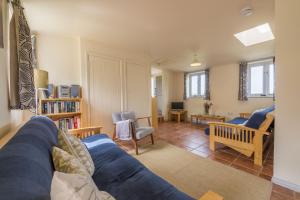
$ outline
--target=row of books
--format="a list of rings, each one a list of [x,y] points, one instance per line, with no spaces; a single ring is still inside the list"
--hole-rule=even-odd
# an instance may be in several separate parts
[[[56,124],[58,128],[62,130],[71,129],[75,129],[80,128],[80,117],[76,117],[72,118],[66,118],[55,121]]]
[[[52,114],[68,112],[80,112],[80,102],[68,101],[59,101],[55,102],[47,102],[42,104],[42,113],[45,114]]]

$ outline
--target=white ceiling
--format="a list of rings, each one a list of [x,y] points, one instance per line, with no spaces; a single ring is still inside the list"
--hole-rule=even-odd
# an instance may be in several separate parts
[[[32,30],[43,33],[57,34],[67,36],[76,36],[134,50],[146,52],[151,56],[153,63],[160,63],[160,66],[176,70],[193,70],[189,65],[196,52],[204,66],[211,66],[236,62],[243,60],[252,60],[267,57],[274,55],[274,41],[267,42],[249,47],[245,47],[232,35],[234,34],[264,23],[269,22],[274,33],[274,0],[23,0],[29,22]],[[240,16],[240,9],[250,4],[254,9],[254,15],[247,17]]]

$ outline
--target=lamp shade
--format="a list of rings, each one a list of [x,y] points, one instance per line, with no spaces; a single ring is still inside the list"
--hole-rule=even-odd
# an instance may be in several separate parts
[[[48,86],[48,72],[44,70],[36,69],[34,69],[34,79],[35,87],[36,89],[41,88],[47,88]]]
[[[201,66],[201,64],[197,57],[197,55],[195,55],[193,60],[191,64],[189,65],[192,67],[194,67]]]

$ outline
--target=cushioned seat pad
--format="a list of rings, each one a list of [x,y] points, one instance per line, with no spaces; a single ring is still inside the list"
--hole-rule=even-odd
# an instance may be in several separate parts
[[[244,118],[239,117],[235,118],[231,120],[227,121],[227,123],[234,124],[242,124],[246,122],[248,120],[245,118]],[[210,128],[206,128],[205,130],[205,134],[208,135],[210,134]]]
[[[194,199],[180,191],[163,179],[153,173],[137,160],[118,147],[116,144],[107,141],[108,136],[101,134],[83,140],[83,142],[92,142],[98,140],[106,140],[106,142],[101,143],[100,141],[98,147],[88,148],[95,165],[95,171],[93,178],[99,189],[106,191],[119,200],[189,200]]]

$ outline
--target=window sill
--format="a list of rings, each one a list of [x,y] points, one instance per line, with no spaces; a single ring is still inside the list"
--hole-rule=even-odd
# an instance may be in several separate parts
[[[192,99],[200,99],[198,98],[203,99],[206,97],[202,96],[190,96],[192,97],[187,97],[187,100]]]
[[[248,96],[248,98],[274,98],[274,96]]]

